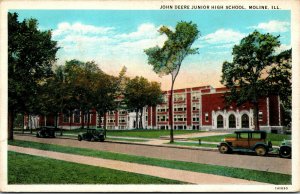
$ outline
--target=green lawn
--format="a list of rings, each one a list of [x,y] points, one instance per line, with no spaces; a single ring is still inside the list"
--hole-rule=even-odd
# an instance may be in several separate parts
[[[161,136],[168,136],[170,135],[170,131],[168,130],[161,130],[153,129],[149,130],[143,129],[136,129],[132,130],[106,130],[107,134],[105,135],[109,136],[113,136],[130,137],[149,138],[158,138]],[[174,130],[174,135],[187,134],[194,133],[203,132],[205,131],[193,130]],[[68,135],[69,134],[77,135],[79,133],[86,132],[86,129],[76,129],[72,130],[64,130],[63,133],[64,134]],[[57,131],[57,135],[59,132],[60,131]]]
[[[189,146],[204,147],[213,148],[217,148],[217,145],[213,144],[206,144],[202,143],[200,146],[199,143],[193,142],[175,142],[173,143],[167,143],[170,144],[181,145],[185,146]]]
[[[281,141],[283,141],[285,139],[291,139],[291,135],[283,134],[276,134],[268,133],[267,135],[267,139],[271,141],[273,145],[280,145]],[[193,138],[189,138],[189,140],[198,141],[199,139],[199,138],[203,141],[212,142],[219,142],[226,137],[234,137],[237,135],[233,134],[228,134],[226,135],[222,135],[210,136],[204,137]]]
[[[129,139],[123,138],[111,137],[107,137],[106,140],[114,140],[118,141],[119,139],[119,141],[134,142],[146,142],[150,140],[136,139]]]
[[[291,177],[292,176],[278,173],[260,171],[229,167],[188,162],[177,161],[152,158],[124,154],[114,153],[96,150],[70,147],[55,145],[24,141],[15,140],[8,143],[11,145],[26,147],[30,147],[38,149],[74,154],[102,158],[136,163],[157,166],[175,169],[178,169],[205,173],[237,178],[275,184],[291,184]]]
[[[110,169],[63,161],[42,157],[29,155],[13,152],[8,152],[8,184],[184,184],[183,182],[145,175]]]
[[[158,138],[161,136],[168,136],[170,135],[170,131],[168,130],[156,130],[150,129],[152,130],[107,130],[107,136],[122,136],[131,137],[150,138]],[[198,130],[174,130],[174,135],[184,134],[195,133],[202,132]]]

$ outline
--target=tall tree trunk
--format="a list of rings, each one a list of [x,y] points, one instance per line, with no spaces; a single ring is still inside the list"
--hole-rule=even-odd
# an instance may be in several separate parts
[[[63,134],[63,130],[61,126],[60,128],[60,136],[64,135]],[[64,114],[62,112],[64,111],[59,112],[61,113],[57,113],[59,114],[57,115],[62,114],[62,119],[64,119],[63,116],[64,118]],[[62,120],[61,122],[63,122]]]
[[[143,108],[141,108],[140,111],[141,112],[140,119],[140,128],[143,129],[143,119],[142,121],[143,115]]]
[[[84,124],[85,120],[84,117],[85,117],[85,111],[82,111],[80,112],[84,113],[83,115],[82,113],[81,116],[81,129],[84,129]]]
[[[169,99],[169,115],[170,131],[170,143],[173,143],[174,141],[173,126],[173,92],[174,82],[172,78],[171,93]]]
[[[14,121],[14,110],[9,110],[8,113],[8,140],[12,140],[14,139],[13,135]]]
[[[259,106],[258,102],[254,102],[256,103],[253,103],[254,107],[254,130],[260,130],[259,121]]]
[[[106,114],[105,112],[103,116],[104,117],[103,126],[105,139],[106,137]]]
[[[29,120],[28,124],[30,129],[30,134],[32,134],[33,130],[32,131],[33,126],[32,128],[32,123],[31,118],[32,118],[29,114],[29,118],[28,122]]]
[[[53,118],[55,118],[54,125],[55,129],[57,129],[58,123],[58,113],[54,115],[56,116]]]
[[[24,134],[25,120],[25,116],[26,115],[22,114],[22,119],[23,123],[22,128],[22,134]]]
[[[139,122],[138,115],[139,109],[137,107],[136,112],[136,124],[135,128],[138,129]]]
[[[90,118],[90,111],[88,111],[87,116],[88,117],[87,120],[87,128],[89,128]]]

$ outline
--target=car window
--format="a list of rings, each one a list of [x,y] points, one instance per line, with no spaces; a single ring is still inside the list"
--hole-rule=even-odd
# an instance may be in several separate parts
[[[259,133],[253,133],[252,136],[252,138],[256,139],[260,139],[261,138],[261,134]]]
[[[248,133],[240,133],[240,138],[248,138]]]

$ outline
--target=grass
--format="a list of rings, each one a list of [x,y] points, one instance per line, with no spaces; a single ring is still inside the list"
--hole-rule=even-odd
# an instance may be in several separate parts
[[[200,146],[199,143],[193,142],[175,142],[173,143],[166,143],[168,144],[172,144],[179,145],[188,146],[201,147],[216,148],[217,148],[217,145],[213,144],[208,144],[202,143]]]
[[[178,169],[190,171],[197,172],[212,174],[249,180],[274,184],[291,184],[291,175],[269,172],[253,170],[238,168],[213,165],[187,162],[168,160],[159,159],[146,157],[115,153],[89,149],[69,147],[56,145],[46,144],[24,141],[15,140],[9,142],[10,145],[14,145],[24,147],[29,147],[39,149],[79,155],[89,156],[122,161],[157,166],[164,167],[174,169]]]
[[[228,134],[226,135],[221,135],[211,136],[203,137],[193,138],[189,138],[189,140],[198,141],[200,138],[202,141],[213,142],[221,142],[221,140],[227,137],[236,137],[236,135],[234,134]],[[267,139],[271,141],[273,145],[280,145],[281,141],[283,141],[285,139],[291,139],[291,135],[283,134],[276,134],[268,133],[267,135]]]
[[[28,155],[14,152],[8,152],[8,184],[184,184],[183,182],[156,177],[152,176],[133,173],[116,170],[69,162],[37,156]]]
[[[153,129],[149,130],[143,129],[134,129],[132,130],[106,130],[106,135],[109,136],[113,136],[130,137],[149,138],[158,138],[161,136],[168,136],[170,135],[170,131],[168,130],[163,130]],[[194,130],[174,130],[174,134],[176,135],[185,134],[195,133],[202,132],[204,131]],[[64,130],[63,133],[65,135],[71,134],[76,135],[79,133],[86,132],[86,129],[82,129],[78,128],[80,129],[68,130]],[[57,133],[59,132],[58,130]]]
[[[109,137],[105,139],[108,140],[116,140],[130,142],[146,142],[149,140],[137,139],[133,139],[119,138],[113,137]]]
[[[107,130],[107,136],[120,136],[145,138],[158,138],[161,136],[168,136],[170,135],[170,131],[168,130],[156,130],[150,129],[152,130]],[[202,131],[196,130],[174,130],[174,135],[185,134],[187,134],[200,132]]]

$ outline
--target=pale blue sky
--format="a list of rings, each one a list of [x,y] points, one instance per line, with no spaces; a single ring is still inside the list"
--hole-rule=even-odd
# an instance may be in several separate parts
[[[277,52],[290,48],[290,41],[291,37],[290,26],[290,11],[282,10],[245,10],[241,11],[235,10],[151,10],[135,10],[137,11],[127,10],[11,10],[11,12],[18,12],[20,21],[26,18],[38,18],[40,29],[53,29],[53,39],[58,41],[59,46],[62,47],[58,53],[58,64],[62,64],[66,61],[74,58],[84,61],[93,60],[97,62],[102,69],[108,73],[117,74],[123,65],[127,66],[129,76],[141,75],[148,78],[162,83],[163,89],[168,89],[170,85],[168,76],[160,78],[152,72],[151,67],[147,63],[146,55],[142,52],[146,48],[163,44],[165,37],[158,34],[157,30],[161,25],[165,25],[174,28],[179,21],[191,21],[197,24],[202,36],[194,43],[194,46],[199,48],[199,54],[187,57],[183,62],[182,68],[175,85],[175,88],[189,87],[204,85],[220,86],[220,79],[222,63],[226,60],[231,61],[231,52],[234,44],[238,44],[241,39],[256,29],[263,33],[271,33],[275,35],[281,35],[280,40],[283,46]]]

